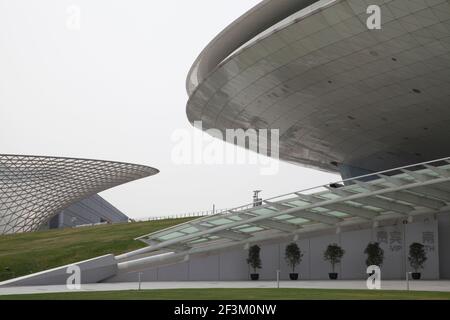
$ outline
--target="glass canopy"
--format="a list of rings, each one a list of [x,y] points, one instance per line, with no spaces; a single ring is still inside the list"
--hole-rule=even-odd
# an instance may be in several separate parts
[[[224,248],[255,243],[267,240],[297,236],[303,233],[320,230],[336,232],[347,226],[362,224],[370,224],[377,225],[380,221],[390,219],[404,219],[410,221],[416,216],[438,212],[448,207],[450,200],[450,158],[390,170],[346,180],[265,200],[262,206],[253,207],[253,203],[222,213],[205,217],[137,238],[150,246],[117,258],[121,259],[152,252],[152,254],[171,252],[176,255],[185,257],[191,254],[213,251]]]

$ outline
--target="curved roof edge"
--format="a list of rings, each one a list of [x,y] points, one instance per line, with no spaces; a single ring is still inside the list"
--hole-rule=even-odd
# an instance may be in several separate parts
[[[262,32],[296,12],[305,8],[318,0],[264,0],[251,9],[231,24],[214,38],[198,56],[190,70],[186,82],[186,90],[190,96],[200,82],[205,79],[210,72],[228,56],[247,42]]]
[[[38,155],[22,154],[6,154],[0,153],[0,157],[10,157],[33,158],[37,159],[38,158],[42,159],[55,160],[63,160],[86,161],[92,161],[98,163],[105,163],[121,165],[126,165],[131,166],[142,169],[144,171],[148,171],[148,176],[152,176],[160,173],[160,170],[146,165],[137,164],[120,161],[115,161],[98,159],[84,158],[77,157],[55,156]],[[145,177],[147,176],[143,176],[143,178]]]

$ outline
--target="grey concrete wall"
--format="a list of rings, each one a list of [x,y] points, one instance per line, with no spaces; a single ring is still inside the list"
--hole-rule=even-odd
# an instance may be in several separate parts
[[[13,279],[0,283],[0,287],[23,286],[55,285],[62,285],[67,283],[67,279],[71,274],[67,274],[68,267],[72,265],[77,265],[81,271],[81,283],[95,283],[103,280],[116,274],[117,270],[117,263],[113,255],[107,255],[56,268],[33,274]]]
[[[220,274],[220,255],[211,255],[197,258],[192,260],[189,265],[189,270],[188,279],[197,279],[200,281],[211,281],[218,279]],[[206,269],[205,266],[209,266]]]
[[[346,252],[342,261],[336,268],[340,279],[363,279],[367,277],[364,250],[369,242],[379,242],[385,253],[385,259],[382,268],[382,279],[404,279],[407,270],[412,271],[406,262],[409,245],[413,242],[425,243],[428,259],[422,273],[424,279],[439,279],[439,250],[444,250],[449,258],[449,244],[438,248],[438,221],[431,218],[427,218],[405,226],[400,220],[399,224],[372,229],[367,229],[296,240],[303,254],[301,265],[296,270],[302,279],[311,280],[319,280],[328,279],[328,273],[332,271],[330,264],[323,260],[323,254],[327,246],[332,243],[338,243]],[[143,279],[147,281],[181,281],[188,280],[192,281],[203,280],[217,281],[248,280],[251,271],[246,263],[247,251],[243,247],[219,253],[205,256],[193,257],[187,262],[166,266],[152,268],[143,271]],[[263,268],[259,272],[261,280],[276,280],[276,271],[281,269],[281,279],[288,279],[291,271],[287,265],[284,258],[285,247],[289,242],[261,245],[261,256]],[[135,281],[139,278],[136,272],[123,273],[108,280],[112,282]],[[442,239],[449,243],[450,231]],[[441,226],[448,229],[450,221],[443,219],[449,224]]]

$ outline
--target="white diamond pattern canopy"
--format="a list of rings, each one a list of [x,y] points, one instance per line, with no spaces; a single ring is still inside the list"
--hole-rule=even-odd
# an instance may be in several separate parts
[[[6,234],[35,231],[44,223],[57,214],[65,208],[78,201],[113,187],[135,180],[150,176],[159,173],[157,169],[145,166],[125,163],[95,160],[51,157],[8,155],[0,155],[0,234]]]

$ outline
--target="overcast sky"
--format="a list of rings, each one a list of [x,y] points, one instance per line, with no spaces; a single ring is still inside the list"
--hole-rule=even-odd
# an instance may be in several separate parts
[[[197,0],[181,1],[115,0],[0,0],[0,153],[63,156],[122,161],[152,166],[161,170],[160,174],[104,192],[100,194],[125,213],[134,218],[191,212],[211,209],[213,203],[218,208],[234,207],[251,202],[252,190],[261,188],[263,197],[270,197],[338,180],[336,176],[281,162],[277,175],[261,176],[261,168],[256,164],[214,165],[178,165],[173,163],[171,154],[175,144],[172,138],[176,130],[192,130],[187,120],[185,80],[189,69],[197,56],[212,38],[235,19],[260,1],[256,0]],[[67,28],[67,22],[73,11],[66,11],[73,5],[80,9],[80,30]]]

